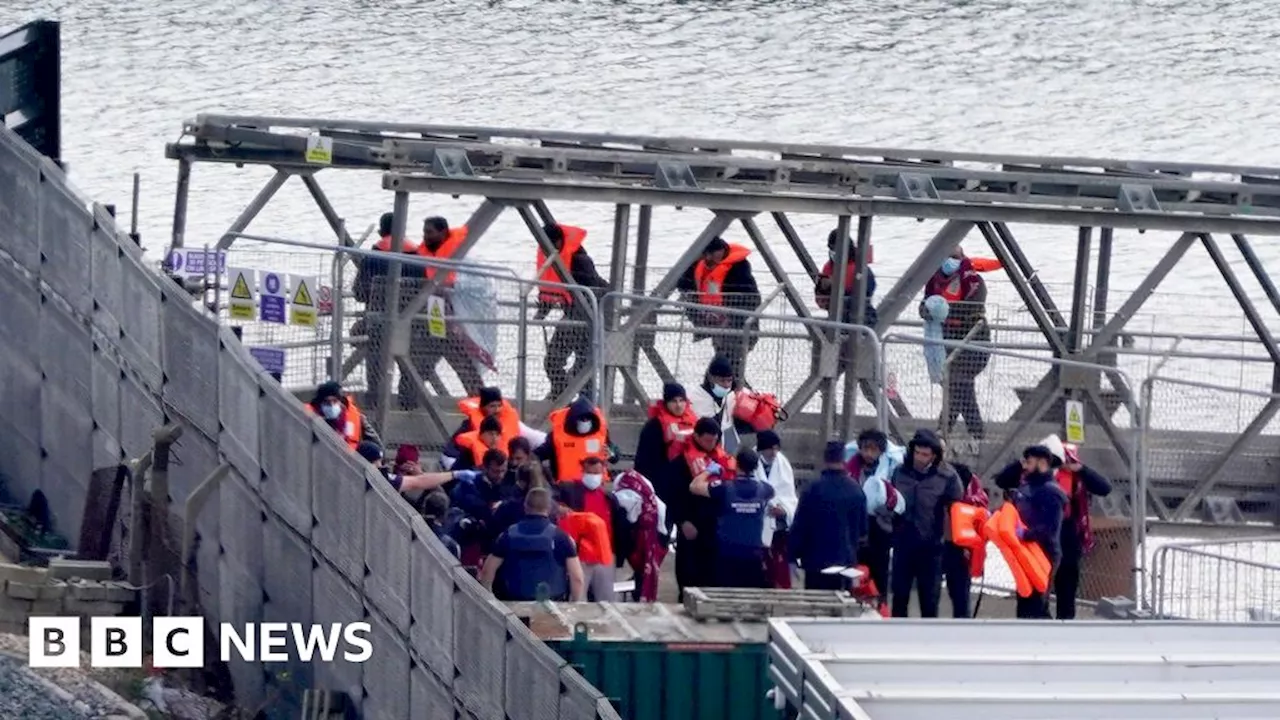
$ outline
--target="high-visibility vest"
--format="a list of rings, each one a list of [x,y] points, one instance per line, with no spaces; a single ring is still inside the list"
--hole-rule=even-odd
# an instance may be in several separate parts
[[[506,447],[510,440],[520,435],[520,420],[518,412],[505,398],[502,402],[502,407],[496,416],[501,425],[501,449],[506,453]],[[486,417],[478,397],[467,397],[458,402],[459,411],[467,418],[473,431],[478,431],[482,421]]]
[[[559,225],[563,235],[563,243],[558,255],[566,269],[570,269],[573,255],[583,246],[587,234],[586,230],[575,226]],[[564,278],[552,263],[549,263],[543,250],[540,246],[537,251],[537,266],[540,270],[539,278],[543,283],[573,284],[573,278]],[[572,294],[565,288],[541,284],[539,288],[539,302],[559,306],[567,306],[573,303]]]
[[[556,460],[555,472],[557,481],[580,481],[582,476],[582,462],[587,457],[597,457],[607,464],[609,457],[607,424],[597,411],[598,428],[594,433],[584,436],[570,434],[565,428],[565,421],[570,409],[566,407],[552,412],[549,416],[551,434]]]
[[[340,420],[338,429],[344,440],[353,451],[358,446],[362,439],[363,418],[353,398],[349,394],[346,398],[346,405]],[[323,418],[311,403],[306,403],[305,408],[308,413]]]
[[[374,251],[387,252],[392,249],[392,236],[388,235],[383,235],[380,239],[373,247]],[[419,253],[419,245],[406,238],[405,238],[402,244],[402,252],[409,254],[415,254]]]
[[[468,230],[466,226],[462,226],[450,229],[445,240],[435,250],[431,250],[425,243],[418,247],[417,254],[427,258],[446,260],[451,260],[467,238]],[[424,274],[429,281],[435,277],[436,268],[427,267]],[[446,276],[445,285],[452,285],[456,279],[456,273],[451,272]]]
[[[699,260],[695,268],[695,281],[699,292],[698,302],[705,305],[720,306],[724,305],[723,288],[724,281],[731,267],[749,256],[750,250],[743,246],[731,243],[724,259],[713,268],[708,269],[705,259]]]

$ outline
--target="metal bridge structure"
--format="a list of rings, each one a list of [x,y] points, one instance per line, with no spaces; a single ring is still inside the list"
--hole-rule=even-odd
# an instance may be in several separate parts
[[[594,391],[615,427],[644,422],[643,409],[654,389],[641,381],[642,359],[663,379],[673,379],[670,354],[652,343],[653,317],[672,308],[678,282],[714,237],[742,231],[785,304],[782,315],[806,336],[811,350],[785,397],[789,454],[814,457],[821,442],[876,423],[875,402],[859,413],[857,396],[891,395],[885,422],[899,439],[938,420],[927,411],[912,412],[912,398],[884,386],[884,368],[864,335],[839,328],[847,260],[867,268],[875,227],[905,220],[930,224],[933,235],[878,300],[873,324],[859,302],[853,326],[869,325],[883,343],[920,325],[913,310],[927,281],[964,238],[980,238],[1000,262],[1015,299],[1023,342],[989,345],[993,352],[1033,351],[1044,359],[1032,379],[994,377],[991,383],[1017,395],[1016,405],[973,453],[984,476],[1009,459],[1019,443],[1062,428],[1064,402],[1083,402],[1089,436],[1107,439],[1084,447],[1084,458],[1121,482],[1147,482],[1147,506],[1136,513],[1164,520],[1277,521],[1277,429],[1269,427],[1280,409],[1280,347],[1257,301],[1280,314],[1280,295],[1258,256],[1251,238],[1280,235],[1280,168],[1093,158],[1036,156],[496,128],[208,114],[185,123],[183,139],[165,148],[178,167],[172,246],[187,242],[188,190],[196,163],[270,166],[276,172],[215,243],[230,249],[291,176],[304,183],[342,248],[358,245],[317,179],[320,173],[348,169],[379,171],[395,213],[393,249],[403,248],[411,194],[478,198],[456,261],[463,262],[503,212],[513,210],[559,271],[568,275],[541,227],[548,222],[575,223],[551,208],[592,203],[613,206],[609,283],[619,301],[601,303],[596,331],[600,366],[581,371],[560,394],[523,405],[527,418],[564,404],[585,388]],[[1133,325],[1160,286],[1196,245],[1202,246],[1238,308],[1248,332],[1234,335],[1193,328],[1149,333]],[[401,309],[396,283],[389,283],[387,302],[399,337],[376,350],[414,377],[425,408],[400,419],[389,408],[390,382],[372,400],[390,429],[391,440],[436,445],[456,397],[442,397],[407,362],[408,320],[424,311],[429,290]],[[1247,394],[1250,419],[1236,429],[1185,406],[1180,416],[1154,402],[1166,362],[1226,362],[1265,370],[1229,386],[1203,382],[1210,372],[1177,379],[1241,406]],[[837,244],[829,312],[817,310],[789,267],[798,264],[809,283],[821,266],[795,227],[797,216],[822,216],[849,242]],[[672,267],[658,272],[652,264],[656,209],[704,209],[709,217],[701,233],[679,239],[658,227],[663,243],[682,250]],[[1018,234],[1054,233],[1055,258],[1075,253],[1073,281],[1065,297],[1042,280]],[[1139,284],[1124,294],[1113,286],[1113,249],[1135,231],[1162,254]],[[1160,336],[1173,344],[1147,352],[1134,367],[1133,338]],[[1256,350],[1252,355],[1188,351],[1196,343]],[[867,273],[857,272],[853,297],[865,295]],[[349,373],[360,357],[349,356],[332,370]],[[402,259],[392,255],[390,276],[398,276]],[[1114,515],[1131,513],[1119,502],[1107,506]],[[1182,308],[1193,319],[1208,308]],[[841,382],[846,367],[857,382]]]

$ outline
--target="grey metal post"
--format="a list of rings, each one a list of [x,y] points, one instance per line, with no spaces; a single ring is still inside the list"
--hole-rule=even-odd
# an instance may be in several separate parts
[[[1101,229],[1099,240],[1098,261],[1095,275],[1093,328],[1098,329],[1105,325],[1109,298],[1109,282],[1113,249],[1114,229],[1107,227]]]
[[[192,163],[188,158],[183,158],[178,161],[178,173],[175,197],[174,211],[171,240],[171,248],[182,248],[184,243],[189,197]],[[136,206],[133,214],[136,216]]]
[[[520,417],[524,417],[527,395],[527,371],[526,364],[528,356],[527,346],[528,340],[528,292],[521,291],[519,306],[519,319],[517,329],[517,344],[518,350],[516,388],[517,407]]]
[[[1072,306],[1067,343],[1068,349],[1074,353],[1079,352],[1083,347],[1086,328],[1090,327],[1085,317],[1088,290],[1089,268],[1092,249],[1092,227],[1082,227],[1078,229],[1077,252],[1072,295]]]
[[[625,278],[630,228],[631,204],[616,204],[615,209],[612,250],[609,281],[611,290],[617,292],[625,292]],[[615,398],[614,388],[617,372],[612,368],[602,366],[601,358],[597,354],[597,361],[601,366],[601,377],[596,384],[597,404],[606,415]],[[601,313],[597,313],[598,317],[593,318],[591,332],[593,338],[598,335],[598,330],[595,326],[604,321],[610,331],[618,329],[618,315],[612,314],[607,318]],[[602,349],[593,344],[593,355]]]
[[[333,255],[331,274],[333,291],[332,296],[333,305],[331,315],[330,350],[331,355],[329,373],[330,379],[340,382],[344,380],[342,369],[343,363],[343,348],[342,337],[345,325],[344,270],[348,257],[340,250]]]
[[[379,386],[377,416],[378,430],[385,432],[391,402],[392,384],[396,368],[393,338],[397,335],[400,303],[403,248],[409,213],[409,193],[397,190],[394,197],[392,240],[388,265],[385,306],[386,315],[381,335],[383,344],[382,348],[369,348],[380,353],[383,376]]]
[[[645,294],[647,281],[647,273],[652,223],[652,206],[648,205],[639,206],[635,255],[632,279],[632,293],[641,296]],[[623,405],[641,402],[641,396],[636,394],[628,383],[624,383]],[[632,346],[632,368],[638,367],[640,357],[640,349],[633,341]],[[620,319],[621,307],[619,303],[613,303],[612,307],[605,303],[604,312],[613,314]]]

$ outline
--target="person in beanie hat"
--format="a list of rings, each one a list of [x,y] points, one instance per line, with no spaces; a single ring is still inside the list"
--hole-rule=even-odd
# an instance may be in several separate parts
[[[736,403],[736,391],[740,386],[730,361],[722,356],[716,356],[710,363],[701,383],[690,390],[688,398],[694,413],[700,418],[710,417],[716,420],[719,425],[721,433],[721,441],[726,453],[734,454],[740,446],[740,435],[755,431],[749,424],[738,421],[733,417]]]
[[[917,593],[921,617],[938,618],[942,580],[942,552],[946,540],[945,528],[951,505],[962,499],[963,489],[956,471],[944,462],[941,442],[934,431],[920,429],[909,443],[904,464],[895,471],[892,484],[905,501],[904,513],[895,516],[892,540],[893,552],[890,583],[891,589],[891,612],[893,617],[907,617],[913,585]]]
[[[704,472],[713,477],[732,477],[736,471],[734,459],[726,454],[720,446],[719,424],[714,419],[705,417],[698,420],[690,437],[681,442],[667,469],[657,478],[653,479],[659,496],[668,507],[667,519],[677,530],[676,576],[682,603],[684,588],[704,586],[715,580],[715,559],[717,512],[714,504],[706,498],[691,493],[691,483]]]
[[[803,568],[805,576],[805,589],[848,591],[851,584],[850,579],[840,574],[822,574],[823,570],[831,566],[856,567],[858,563],[858,548],[866,533],[867,522],[866,497],[858,483],[852,482],[845,467],[844,444],[838,441],[827,442],[823,455],[823,468],[818,479],[804,491],[797,506],[788,540],[791,557]]]
[[[716,354],[725,358],[731,363],[734,375],[740,378],[744,372],[746,355],[755,347],[758,337],[756,333],[746,331],[749,315],[723,312],[724,309],[755,311],[761,306],[762,298],[748,258],[751,251],[743,245],[729,243],[717,236],[707,244],[702,258],[681,277],[677,284],[682,300],[700,305],[698,309],[686,312],[695,327],[715,330],[709,334]],[[695,334],[694,342],[704,339],[707,335]]]
[[[634,457],[633,469],[652,482],[665,470],[680,443],[691,435],[697,419],[688,401],[687,393],[682,385],[673,382],[664,384],[662,400],[651,403],[648,413],[649,420],[642,426]]]
[[[547,440],[547,434],[522,423],[518,410],[504,397],[499,387],[481,387],[476,396],[465,398],[458,403],[458,409],[464,415],[464,420],[455,431],[441,458],[442,465],[447,469],[451,469],[455,459],[462,456],[455,442],[460,436],[476,431],[485,418],[494,417],[500,425],[500,436],[494,447],[505,450],[512,438],[523,437],[535,448],[541,446]]]
[[[313,398],[305,407],[308,413],[321,417],[323,422],[339,434],[351,449],[355,450],[363,440],[368,440],[380,446],[381,440],[374,427],[360,411],[351,397],[344,392],[340,383],[336,381],[327,381],[319,384]]]
[[[393,467],[397,473],[413,474],[420,471],[420,452],[417,446],[409,444],[398,446],[394,460]]]
[[[1068,503],[1068,494],[1057,484],[1055,476],[1065,458],[1065,450],[1056,435],[1051,435],[1040,442],[1025,449],[1020,462],[1015,464],[1020,470],[1003,469],[996,477],[997,485],[1006,489],[1006,498],[1013,501],[1025,530],[1020,534],[1021,541],[1038,543],[1051,563],[1050,585],[1054,585],[1054,579],[1062,560],[1061,538],[1063,519]],[[1034,591],[1029,597],[1017,599],[1016,615],[1020,618],[1033,619],[1050,618],[1046,595]]]
[[[766,567],[771,587],[777,589],[790,589],[792,584],[790,558],[787,549],[788,530],[798,502],[793,469],[789,460],[781,451],[781,440],[775,431],[767,430],[757,434],[757,450],[760,461],[756,471],[756,478],[773,488],[774,495],[767,507],[768,517],[764,524],[762,540],[766,550]]]

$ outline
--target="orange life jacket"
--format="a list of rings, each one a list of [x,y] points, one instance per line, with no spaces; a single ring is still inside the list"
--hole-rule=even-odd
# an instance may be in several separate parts
[[[1018,540],[1017,529],[1022,522],[1013,502],[1007,502],[988,519],[984,526],[984,535],[998,547],[1013,576],[1019,597],[1029,597],[1035,592],[1043,593],[1047,591],[1052,566],[1045,553],[1038,543]]]
[[[518,412],[508,401],[504,399],[501,408],[496,416],[501,425],[501,434],[500,449],[506,452],[507,445],[511,440],[520,435],[520,418]],[[470,423],[472,430],[477,431],[482,421],[486,417],[478,397],[463,398],[458,403],[458,409],[467,419]]]
[[[847,265],[845,284],[845,295],[850,297],[856,288],[856,280],[857,266],[854,260],[850,259]],[[815,300],[820,309],[826,310],[830,308],[831,293],[823,294],[815,293]],[[834,262],[828,261],[820,272],[820,277],[834,281]]]
[[[425,243],[418,247],[417,253],[423,257],[444,260],[451,260],[466,239],[468,234],[467,226],[460,226],[449,230],[445,240],[435,250],[431,250]],[[445,280],[445,285],[452,285],[456,279],[456,272],[449,272]],[[429,267],[425,269],[425,277],[429,280],[434,279],[436,268]]]
[[[952,503],[950,514],[950,530],[951,542],[969,552],[969,566],[970,576],[976,578],[984,575],[987,540],[984,533],[984,527],[989,517],[987,508],[961,502]]]
[[[973,270],[980,273],[990,272],[1000,270],[1002,266],[1001,262],[995,258],[971,257],[970,260]]]
[[[614,562],[614,555],[609,531],[605,522],[594,513],[570,511],[559,518],[558,526],[575,542],[580,560],[585,564],[597,564],[612,566]]]
[[[702,474],[711,462],[719,464],[723,469],[722,479],[730,480],[736,472],[736,460],[725,453],[719,444],[709,453],[696,446],[691,440],[684,442],[681,451],[688,465],[692,477]]]
[[[380,239],[373,247],[374,251],[386,252],[390,251],[392,247],[392,236],[388,235],[383,235]],[[419,245],[406,238],[405,238],[402,244],[402,252],[409,254],[419,254]]]
[[[353,451],[358,446],[362,439],[362,432],[363,418],[353,398],[349,394],[346,398],[346,404],[343,414],[340,418],[340,431],[344,440]],[[308,413],[321,417],[311,403],[306,403],[305,408]]]
[[[493,449],[486,445],[481,438],[478,430],[474,430],[459,435],[454,438],[454,444],[461,450],[471,452],[474,468],[480,468],[483,464],[483,458],[488,450]],[[506,448],[496,448],[502,450],[505,454]]]
[[[705,259],[699,260],[695,268],[695,280],[698,290],[698,302],[705,305],[720,306],[724,305],[723,288],[724,281],[731,267],[735,264],[747,258],[750,254],[750,249],[737,244],[730,244],[724,259],[713,268],[708,269]]]
[[[548,418],[551,429],[550,437],[554,448],[556,461],[555,474],[557,481],[580,481],[582,474],[582,461],[587,457],[597,457],[607,464],[609,456],[607,424],[597,411],[596,416],[600,427],[593,433],[585,436],[573,435],[565,430],[565,421],[570,409],[566,407],[552,412]]]
[[[665,403],[659,399],[650,404],[648,417],[659,421],[663,431],[663,439],[670,454],[677,442],[685,439],[691,434],[698,418],[691,405],[686,402],[686,410],[682,416],[675,416],[667,409]]]
[[[586,230],[575,226],[559,225],[564,237],[562,246],[558,254],[566,269],[571,268],[572,257],[583,246],[587,234]],[[540,271],[539,280],[545,283],[573,284],[572,278],[564,278],[554,265],[549,262],[540,246],[537,251],[537,266]],[[539,302],[559,306],[567,306],[573,303],[572,295],[566,288],[543,285],[539,287]]]

